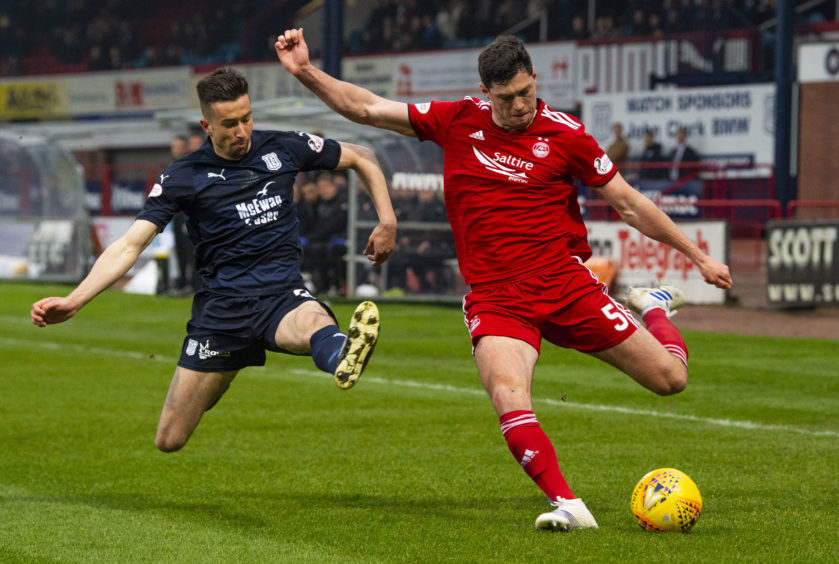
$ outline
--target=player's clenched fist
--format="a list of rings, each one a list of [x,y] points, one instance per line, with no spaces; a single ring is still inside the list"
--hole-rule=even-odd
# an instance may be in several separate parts
[[[283,34],[279,35],[275,44],[275,49],[280,61],[286,69],[293,75],[297,73],[302,66],[309,64],[309,57],[308,48],[303,36],[303,28],[286,30]]]

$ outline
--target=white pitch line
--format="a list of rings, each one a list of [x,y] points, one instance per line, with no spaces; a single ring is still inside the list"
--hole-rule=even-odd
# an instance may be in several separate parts
[[[752,430],[786,432],[822,437],[839,437],[839,432],[828,430],[813,430],[787,425],[758,423],[753,421],[702,417],[688,414],[670,413],[651,410],[599,404],[593,404],[562,401],[551,398],[534,398],[533,402],[542,404],[594,411],[599,411],[679,420],[712,425]],[[151,356],[147,353],[90,347],[65,343],[42,341],[35,339],[20,339],[0,336],[0,343],[6,343],[22,348],[33,350],[65,350],[92,353],[100,356],[169,362],[176,362],[176,359],[156,354]],[[485,396],[483,389],[461,387],[408,380],[384,379],[365,375],[364,382],[429,390]],[[332,376],[319,371],[304,369],[290,369],[290,373],[332,380]],[[255,372],[264,377],[276,377],[267,371],[255,371],[251,370],[251,375]]]
[[[128,358],[140,360],[147,360],[168,362],[172,363],[178,361],[175,358],[156,354],[138,352],[86,346],[69,343],[64,343],[43,341],[36,338],[30,339],[22,339],[7,337],[0,337],[0,344],[9,344],[21,349],[41,351],[45,350],[67,351],[85,353],[91,353],[98,356],[120,358]]]
[[[727,427],[756,430],[790,432],[814,436],[839,437],[839,432],[828,430],[812,430],[788,425],[756,423],[752,421],[702,417],[688,414],[684,414],[661,412],[651,410],[594,404],[586,404],[571,402],[563,402],[549,398],[533,400],[551,405],[561,405],[581,409],[629,414],[681,420]]]
[[[599,404],[592,404],[562,401],[551,398],[534,398],[532,402],[556,406],[588,410],[681,420],[705,424],[753,430],[788,432],[821,437],[839,437],[839,432],[828,430],[812,430],[794,426],[775,424],[766,424],[749,421],[702,417],[693,415],[662,412],[651,410]],[[395,380],[364,376],[362,381],[372,383],[458,393],[470,395],[486,395],[483,389],[464,388],[448,385],[427,383],[408,380]],[[290,372],[308,375],[332,379],[330,375],[310,370],[295,369]]]

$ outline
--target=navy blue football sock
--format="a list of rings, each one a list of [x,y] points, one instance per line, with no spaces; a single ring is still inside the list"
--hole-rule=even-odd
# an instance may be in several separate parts
[[[337,362],[338,356],[346,338],[346,334],[341,331],[337,325],[330,325],[320,329],[313,334],[310,340],[311,353],[314,363],[319,369],[332,374],[337,367]]]

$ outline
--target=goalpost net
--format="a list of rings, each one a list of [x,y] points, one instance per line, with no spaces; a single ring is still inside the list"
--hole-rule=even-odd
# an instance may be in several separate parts
[[[84,207],[85,196],[83,174],[80,166],[70,153],[49,138],[0,132],[0,242],[0,279],[31,279],[61,281],[76,281],[81,279],[87,271],[93,252],[93,240],[88,215]]]

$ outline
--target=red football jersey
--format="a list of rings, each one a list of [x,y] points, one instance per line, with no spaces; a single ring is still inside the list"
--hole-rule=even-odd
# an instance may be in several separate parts
[[[582,219],[573,178],[577,178],[587,186],[602,186],[616,174],[615,168],[602,149],[578,120],[564,113],[552,110],[542,101],[538,101],[536,118],[524,131],[505,131],[492,121],[490,103],[467,97],[457,102],[436,101],[420,104],[409,104],[409,118],[420,140],[432,140],[444,149],[444,182],[447,213],[454,234],[460,270],[467,284],[515,279],[573,255],[585,260],[591,255],[586,229]]]

